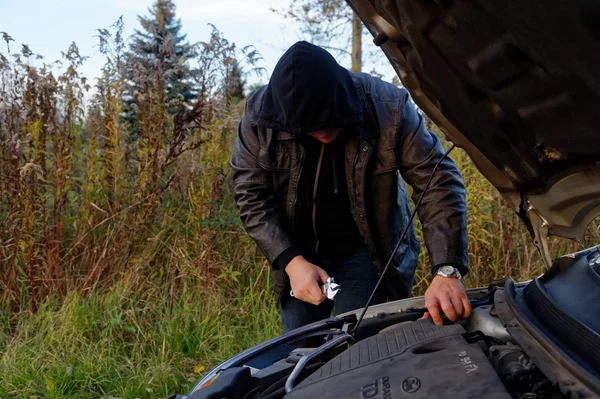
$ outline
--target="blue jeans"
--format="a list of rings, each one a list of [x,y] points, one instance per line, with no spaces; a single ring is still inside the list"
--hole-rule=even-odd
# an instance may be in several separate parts
[[[289,291],[284,292],[281,302],[280,311],[284,333],[319,320],[330,318],[335,304],[335,316],[353,310],[364,307],[367,301],[376,285],[378,278],[371,264],[367,249],[363,248],[343,258],[323,260],[318,266],[322,267],[330,276],[334,278],[336,283],[340,284],[341,288],[333,301],[327,299],[321,304],[316,306],[299,300],[289,295]],[[377,304],[381,302],[380,295],[376,293],[371,304]]]

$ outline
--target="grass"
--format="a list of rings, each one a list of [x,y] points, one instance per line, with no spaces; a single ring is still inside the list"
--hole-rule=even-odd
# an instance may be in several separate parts
[[[264,265],[256,265],[255,271],[235,281],[228,281],[223,292],[209,293],[200,286],[186,288],[171,302],[159,286],[143,293],[131,291],[120,285],[107,292],[93,293],[85,297],[74,293],[59,301],[47,301],[35,312],[24,311],[10,318],[4,312],[0,334],[0,397],[29,397],[58,398],[111,397],[134,398],[165,397],[170,394],[187,392],[204,371],[233,354],[274,336],[280,331],[278,316],[266,287],[258,288],[266,276],[259,271],[268,272]]]

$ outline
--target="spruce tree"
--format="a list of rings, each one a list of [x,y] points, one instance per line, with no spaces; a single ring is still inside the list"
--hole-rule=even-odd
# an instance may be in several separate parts
[[[197,96],[197,91],[194,84],[193,73],[187,61],[196,55],[194,47],[186,41],[186,35],[181,33],[181,22],[176,16],[176,6],[172,0],[157,0],[148,10],[149,16],[137,16],[142,29],[136,30],[130,45],[128,65],[126,78],[128,82],[125,98],[124,117],[129,123],[132,131],[136,132],[136,109],[135,104],[139,95],[143,95],[153,90],[162,90],[167,113],[174,116],[182,107],[191,107]]]

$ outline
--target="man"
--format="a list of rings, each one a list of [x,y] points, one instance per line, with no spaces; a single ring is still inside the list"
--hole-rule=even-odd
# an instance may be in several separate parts
[[[280,307],[284,332],[330,316],[334,306],[336,314],[364,307],[401,233],[409,221],[410,210],[402,182],[402,178],[414,188],[413,201],[419,198],[436,164],[445,153],[438,138],[425,129],[422,117],[413,109],[406,91],[363,73],[352,73],[341,67],[327,51],[306,42],[298,42],[279,59],[268,85],[251,94],[247,99],[231,161],[233,167],[236,200],[245,229],[255,241],[273,267],[275,298]],[[449,158],[441,162],[418,211],[434,277],[425,297],[429,313],[436,324],[442,324],[441,311],[452,321],[468,316],[472,310],[459,277],[467,273],[467,246],[465,192],[460,172]],[[396,253],[373,303],[410,297],[420,246],[410,225],[409,231]],[[342,286],[334,302],[326,300],[319,287],[331,276]]]

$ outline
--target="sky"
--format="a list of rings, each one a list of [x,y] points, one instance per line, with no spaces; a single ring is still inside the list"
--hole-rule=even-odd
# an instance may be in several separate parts
[[[0,32],[6,32],[16,41],[11,43],[11,52],[18,52],[23,44],[27,44],[33,52],[44,56],[44,61],[51,62],[61,57],[61,51],[65,51],[74,40],[82,54],[90,57],[81,70],[88,78],[98,77],[105,58],[97,51],[97,28],[107,28],[123,15],[126,35],[131,35],[139,26],[137,15],[141,14],[146,15],[154,0],[58,0],[54,1],[32,0],[0,0]],[[176,0],[177,13],[182,23],[182,31],[187,34],[187,40],[191,43],[208,40],[211,28],[208,24],[212,23],[223,33],[225,38],[239,47],[254,45],[259,51],[264,59],[260,66],[266,68],[269,74],[284,50],[300,38],[296,26],[270,10],[274,1],[268,0]],[[266,82],[267,78],[249,77],[251,81],[262,80]],[[6,53],[5,43],[1,43],[0,51]]]
[[[61,58],[61,51],[66,51],[72,42],[76,43],[81,54],[90,57],[80,70],[89,80],[98,77],[105,59],[97,50],[97,28],[107,28],[122,15],[125,26],[125,34],[129,37],[139,26],[137,15],[148,15],[147,9],[153,4],[152,0],[0,0],[0,32],[6,32],[16,41],[11,43],[11,52],[18,52],[23,44],[27,44],[33,52],[44,56],[44,62],[51,62]],[[183,33],[187,33],[187,40],[191,43],[208,40],[212,28],[207,24],[212,23],[221,31],[226,39],[240,47],[252,45],[260,52],[264,60],[257,66],[265,68],[266,76],[248,76],[248,83],[266,83],[277,61],[284,51],[295,42],[303,39],[298,25],[269,10],[274,7],[281,8],[288,4],[288,0],[175,0],[178,16],[181,20]],[[0,43],[0,52],[6,53],[5,43]]]

